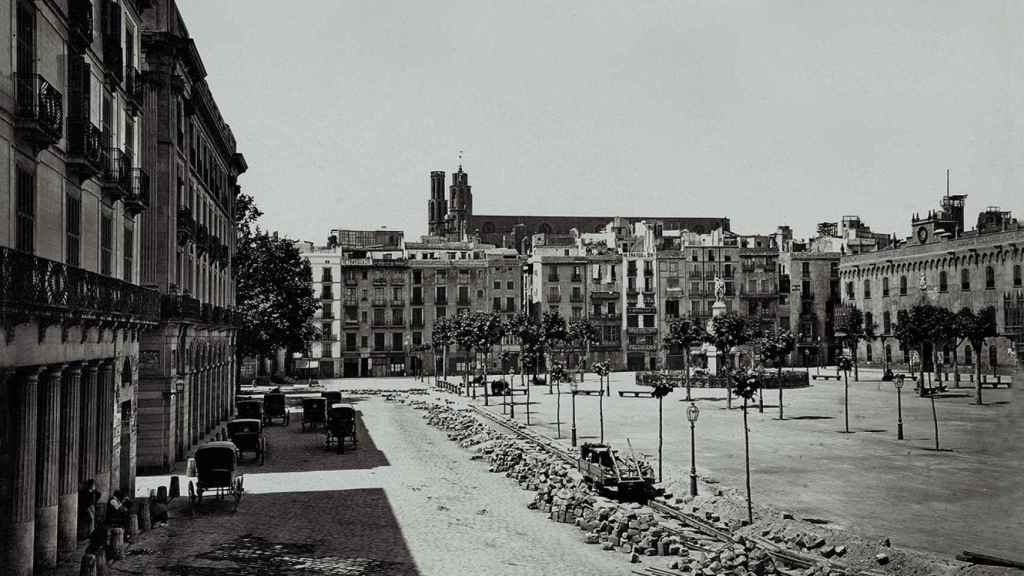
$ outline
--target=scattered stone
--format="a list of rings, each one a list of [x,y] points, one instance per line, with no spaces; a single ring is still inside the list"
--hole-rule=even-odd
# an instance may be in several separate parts
[[[877,554],[876,553],[875,558],[876,562],[881,565],[885,565],[889,563],[890,558],[888,554],[884,552],[881,552]]]

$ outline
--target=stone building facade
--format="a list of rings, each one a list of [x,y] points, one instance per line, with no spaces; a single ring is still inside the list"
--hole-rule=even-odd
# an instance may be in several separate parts
[[[138,421],[138,354],[140,335],[159,321],[159,294],[141,286],[140,227],[148,199],[148,179],[142,163],[141,131],[148,119],[142,111],[150,94],[141,72],[140,32],[146,2],[121,0],[50,2],[0,1],[0,22],[11,42],[0,60],[0,154],[6,175],[0,179],[0,450],[0,561],[4,574],[23,575],[44,572],[75,551],[80,530],[76,496],[82,481],[94,480],[104,503],[114,489],[134,491]]]
[[[153,206],[144,218],[142,284],[158,288],[162,296],[160,326],[144,333],[140,347],[141,382],[139,395],[141,412],[139,470],[165,473],[233,413],[236,378],[235,353],[235,284],[232,268],[236,235],[232,205],[239,192],[237,179],[248,168],[209,88],[202,59],[173,0],[151,0],[152,7],[145,12],[142,48],[146,58],[150,97],[146,102],[147,117],[152,117],[144,133],[146,166],[156,177],[152,188]]]
[[[1007,212],[991,209],[980,212],[975,229],[965,230],[962,197],[952,197],[958,204],[950,203],[946,197],[940,210],[912,219],[913,235],[893,248],[841,258],[839,273],[842,284],[842,301],[860,308],[865,314],[865,318],[878,326],[879,339],[861,343],[857,351],[859,360],[867,364],[905,366],[910,357],[892,337],[900,312],[925,302],[957,311],[965,307],[975,310],[990,306],[996,310],[999,337],[988,339],[981,356],[984,370],[993,374],[1009,370],[1013,355],[1019,356],[1024,340],[1024,275],[1024,227]],[[939,351],[942,364],[951,365],[955,361],[963,366],[973,363],[973,351],[966,342],[958,348]],[[926,368],[931,364],[926,351]]]

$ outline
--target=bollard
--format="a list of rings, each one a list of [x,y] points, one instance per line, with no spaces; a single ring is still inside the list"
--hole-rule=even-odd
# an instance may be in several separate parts
[[[158,489],[157,496],[156,500],[163,503],[167,503],[167,486],[160,486]]]
[[[137,514],[130,514],[128,521],[128,531],[129,541],[134,541],[135,537],[139,534],[139,519]]]
[[[82,556],[80,568],[79,576],[97,576],[97,559],[95,555],[91,554],[86,554]]]
[[[178,475],[172,475],[170,478],[169,494],[170,500],[180,496],[180,483]]]
[[[137,511],[139,523],[139,529],[144,532],[150,530],[151,528],[149,500],[144,499],[139,501],[137,505],[138,509]]]
[[[124,528],[117,527],[110,530],[110,542],[111,560],[119,560],[123,559],[125,551],[124,534]]]

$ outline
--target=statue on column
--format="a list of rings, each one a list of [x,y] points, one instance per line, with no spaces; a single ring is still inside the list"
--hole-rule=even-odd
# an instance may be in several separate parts
[[[715,293],[716,301],[720,302],[724,300],[725,295],[726,287],[724,279],[719,276],[716,276],[714,281],[715,283]]]

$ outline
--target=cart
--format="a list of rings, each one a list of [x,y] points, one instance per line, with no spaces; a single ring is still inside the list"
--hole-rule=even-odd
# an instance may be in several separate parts
[[[237,471],[238,449],[234,443],[229,441],[209,442],[195,450],[195,459],[197,472],[196,495],[191,494],[192,485],[190,482],[190,501],[202,506],[204,492],[214,492],[220,500],[227,496],[233,498],[233,509],[236,511],[243,494],[243,475]]]
[[[241,455],[247,452],[253,452],[257,461],[261,466],[264,462],[266,449],[266,440],[262,432],[263,422],[258,419],[235,419],[227,423],[227,431],[230,441],[234,443]]]
[[[335,404],[328,410],[327,419],[327,425],[325,428],[325,440],[328,447],[334,444],[338,453],[343,453],[345,448],[345,442],[346,438],[351,438],[353,447],[357,447],[357,441],[355,425],[355,419],[356,411],[351,405],[345,404]]]
[[[264,404],[266,415],[266,421],[268,425],[272,424],[275,418],[280,418],[284,426],[288,426],[290,422],[290,415],[287,409],[285,394],[280,392],[272,392],[264,394]]]
[[[303,406],[302,427],[304,433],[307,429],[307,425],[310,429],[314,429],[325,424],[326,420],[326,407],[327,401],[323,398],[305,398],[302,402]]]

